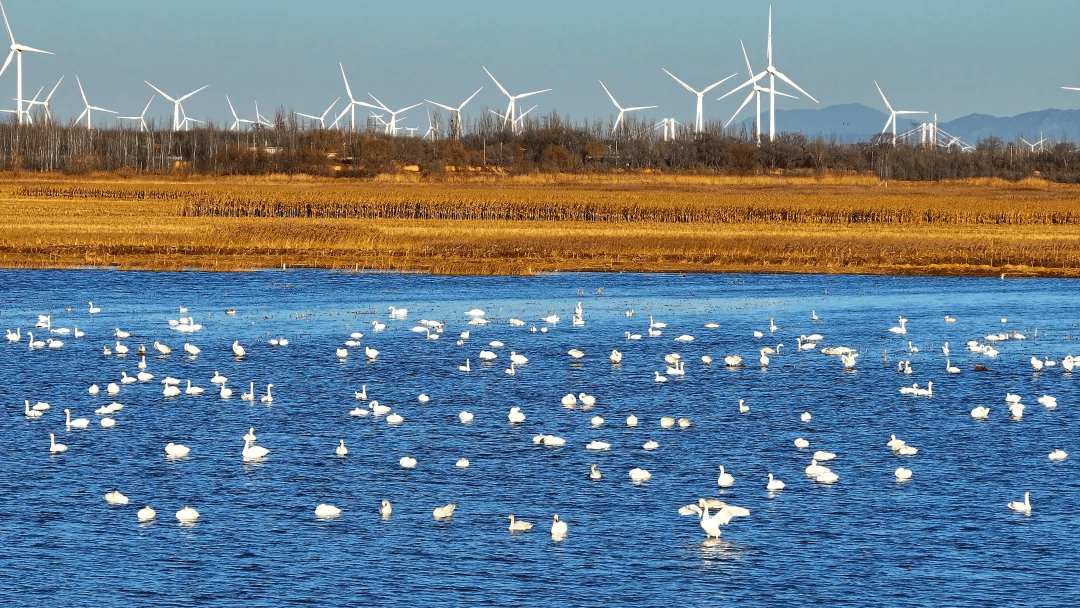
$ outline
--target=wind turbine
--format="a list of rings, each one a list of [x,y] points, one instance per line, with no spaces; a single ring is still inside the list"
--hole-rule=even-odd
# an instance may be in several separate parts
[[[481,91],[483,87],[481,87],[456,108],[445,105],[429,100],[425,99],[427,102],[445,109],[451,113],[451,132],[453,137],[460,138],[463,134],[463,129],[461,115],[461,111],[465,105]]]
[[[50,103],[52,95],[54,94],[60,83],[63,79],[63,75],[61,77],[45,99],[44,101],[37,101],[35,95],[35,99],[29,102],[26,111],[28,116],[34,105],[39,105],[43,106],[46,121],[51,120],[51,116]]]
[[[764,76],[765,72],[755,75],[752,70],[743,42],[740,40],[741,45],[748,70],[750,80],[717,99],[721,100],[728,96],[745,87],[752,84],[752,89],[742,104],[727,123],[725,123],[725,127],[731,124],[752,98],[756,98],[756,134],[757,144],[760,145],[761,141],[761,93],[768,93],[772,90],[758,85],[759,80]],[[798,99],[796,97],[783,93],[777,93],[777,94],[794,99]]]
[[[256,115],[256,122],[261,126],[273,128],[275,127],[275,124],[265,117],[259,112],[257,100],[255,101]]]
[[[320,124],[320,127],[324,129],[326,128],[324,120],[327,115],[340,99],[339,96],[324,112],[321,116],[316,117],[316,116],[300,113],[296,114],[310,119],[313,121],[317,120]]]
[[[430,108],[425,107],[429,124],[429,128],[425,134],[424,139],[430,139],[433,141],[440,136],[440,129],[441,125],[436,125],[432,120]]]
[[[360,106],[379,110],[384,109],[362,101],[355,100],[352,95],[350,87],[342,65],[339,61],[339,65],[344,80],[347,94],[349,98],[350,102],[342,113],[335,120],[335,125],[347,113],[351,113],[350,124],[350,130],[355,131],[355,107]]]
[[[1061,88],[1067,90],[1080,91],[1080,87],[1064,87],[1064,86]],[[1,74],[3,72],[1,71],[0,71]]]
[[[81,85],[81,80],[76,76],[81,95],[85,105],[86,106],[82,114],[76,119],[76,123],[80,122],[83,116],[85,115],[87,120],[87,129],[91,130],[91,111],[94,110],[110,113],[117,114],[117,112],[94,106],[91,106],[88,101],[82,86]]]
[[[419,103],[394,111],[390,110],[387,106],[370,93],[368,93],[370,97],[376,101],[380,106],[376,109],[381,109],[390,113],[391,117],[390,121],[387,124],[386,133],[392,135],[396,135],[398,128],[396,123],[398,114],[421,105],[423,103]]]
[[[206,85],[188,94],[178,98],[171,97],[149,82],[144,80],[145,83],[159,93],[166,99],[174,104],[173,131],[180,131],[182,126],[181,117],[181,102],[210,86]]]
[[[551,88],[512,96],[507,91],[483,65],[482,67],[500,89],[509,99],[506,115],[504,117],[504,129],[508,121],[512,124],[512,129],[513,127],[524,114],[519,115],[515,115],[516,101],[520,99],[541,93],[551,91]]]
[[[156,96],[152,95],[151,99],[148,102],[139,116],[124,116],[122,117],[118,116],[116,120],[138,120],[140,123],[140,131],[146,131],[148,128],[146,123],[144,117],[150,105]]]
[[[735,76],[735,73],[711,85],[700,91],[695,90],[670,72],[665,69],[667,68],[662,68],[667,74],[689,91],[693,93],[697,96],[697,100],[695,124],[695,132],[701,132],[704,126],[703,115],[703,98],[704,94],[731,78]]]
[[[656,108],[658,106],[629,107],[625,108],[621,107],[610,92],[603,83],[602,81],[599,81],[601,85],[615,106],[619,110],[619,114],[613,126],[612,135],[614,135],[626,112],[636,111],[640,110]]]
[[[775,78],[779,78],[816,103],[820,103],[817,100],[782,73],[777,70],[773,64],[772,41],[772,29],[771,24],[772,6],[770,5],[769,11],[767,56],[769,64],[765,71],[770,75],[770,142],[774,141],[775,137]]]
[[[247,119],[240,119],[236,113],[234,107],[231,103],[231,100],[227,94],[225,96],[231,112],[234,117],[234,121],[231,126],[229,130],[238,130],[240,125],[243,123],[254,124],[254,121]]]
[[[25,112],[27,121],[31,124],[33,124],[31,113],[33,106],[39,104],[38,98],[43,90],[44,87],[40,87],[38,92],[36,92],[32,100],[28,101]],[[14,113],[16,110],[6,111],[5,109],[4,113]],[[14,100],[16,98],[11,98]]]
[[[17,68],[17,111],[18,123],[22,125],[23,115],[23,90],[22,67],[22,53],[25,51],[53,55],[53,53],[18,44],[15,39],[4,9],[1,1],[0,4],[0,13],[2,13],[11,42],[10,47],[11,51],[3,65],[0,69],[1,76],[10,63],[13,56],[17,54],[16,62]]]
[[[511,122],[512,129],[516,132],[520,132],[523,128],[524,120],[527,115],[539,106],[535,105],[520,114]],[[505,121],[506,116],[494,110],[490,110],[488,111]]]
[[[892,125],[893,145],[895,145],[897,137],[896,131],[897,115],[918,114],[926,114],[926,111],[897,111],[892,108],[875,79],[874,84],[881,95],[886,106],[891,114],[882,131],[883,135],[889,128],[890,124]]]
[[[1031,152],[1034,153],[1036,147],[1042,147],[1042,145],[1047,139],[1043,138],[1038,141],[1034,143],[1029,142],[1022,137],[1018,138],[1031,148]]]

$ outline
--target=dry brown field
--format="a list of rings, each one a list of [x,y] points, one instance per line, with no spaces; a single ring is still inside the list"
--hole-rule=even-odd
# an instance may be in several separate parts
[[[987,180],[946,183],[883,183],[872,177],[720,177],[656,174],[596,175],[467,175],[432,183],[409,173],[367,181],[276,176],[257,178],[186,178],[101,175],[81,176],[0,174],[0,268],[118,267],[122,269],[226,271],[286,266],[460,274],[524,274],[551,271],[721,272],[1007,275],[1080,277],[1080,187],[1030,180],[1017,183]]]

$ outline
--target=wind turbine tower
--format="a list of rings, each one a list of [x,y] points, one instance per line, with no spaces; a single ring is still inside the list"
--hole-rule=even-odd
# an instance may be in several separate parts
[[[772,8],[771,4],[769,9],[767,50],[768,66],[765,71],[770,76],[770,142],[775,141],[775,79],[779,78],[816,103],[820,103],[819,102],[785,75],[777,70],[773,63],[772,38],[772,31],[771,22]]]
[[[725,123],[725,127],[731,124],[751,99],[756,97],[757,110],[755,127],[757,144],[760,146],[761,140],[761,93],[772,93],[771,89],[760,86],[759,82],[766,72],[762,72],[757,75],[754,74],[742,41],[740,41],[744,55],[750,79],[738,87],[717,99],[720,100],[751,84],[753,88],[742,104],[729,121]],[[776,92],[782,96],[797,99],[796,97],[783,93]]]

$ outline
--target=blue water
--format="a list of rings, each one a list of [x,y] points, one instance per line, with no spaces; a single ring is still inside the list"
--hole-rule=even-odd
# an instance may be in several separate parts
[[[1080,355],[1076,281],[812,276],[580,274],[506,278],[289,271],[229,274],[88,271],[0,271],[0,326],[23,329],[20,343],[0,342],[0,605],[175,605],[192,606],[430,604],[703,605],[733,601],[743,605],[1068,605],[1080,601],[1079,542],[1080,388],[1060,365],[1034,374],[1028,359]],[[747,508],[752,515],[732,520],[719,540],[707,540],[695,517],[679,516],[677,508],[707,495]],[[135,347],[157,339],[175,349],[169,357],[147,356],[150,383],[125,385],[115,398],[86,391],[137,373]],[[52,325],[86,331],[59,349],[28,350],[26,336],[40,314],[52,314]],[[797,335],[814,333],[862,352],[855,372],[844,371],[837,358],[795,349]],[[406,419],[396,428],[378,417],[350,417],[360,387]],[[820,485],[802,474],[814,450],[836,452],[837,484]],[[999,343],[997,359],[966,351],[964,343],[1004,329],[1028,336]],[[163,398],[160,381],[166,374],[208,389],[201,397]],[[343,363],[333,353],[354,330],[381,354],[371,363],[357,347]],[[271,455],[260,463],[243,462],[241,437],[252,426]],[[688,374],[660,385],[652,380],[670,351],[682,354]],[[132,332],[127,357],[102,355],[116,327]],[[169,329],[181,304],[205,327],[192,335]],[[112,429],[101,429],[95,409],[114,400],[124,404]],[[565,409],[559,398],[580,391],[597,396],[595,409]],[[439,341],[408,331],[421,318],[445,322]],[[668,324],[662,336],[627,342],[624,331],[645,334],[649,315]],[[895,456],[885,444],[893,433],[921,450],[913,457]],[[1022,421],[1010,420],[1004,393],[1019,393],[1028,407]],[[899,386],[934,381],[933,398],[900,395]],[[251,381],[260,397],[274,383],[272,406],[239,400]],[[209,380],[215,370],[228,377],[235,396],[223,401]],[[547,532],[555,512],[570,525],[568,537],[556,543]],[[765,371],[756,364],[759,347],[786,344]],[[38,421],[22,416],[25,399],[53,405]],[[87,430],[65,430],[63,408],[92,421]],[[174,513],[187,504],[202,514],[194,526],[178,525]],[[511,349],[531,358],[513,377],[504,374]],[[191,447],[188,458],[167,460],[163,448],[171,440]],[[325,501],[344,510],[335,520],[319,520],[312,510]],[[433,521],[432,508],[452,501],[458,505],[452,521]],[[961,375],[946,374],[940,348],[947,340]],[[539,431],[566,438],[564,448],[533,445]],[[490,325],[470,328],[464,310],[486,309]],[[508,533],[509,513],[537,525],[528,533]],[[664,415],[692,419],[689,429],[660,429]],[[1031,491],[1030,518],[1005,507]],[[544,334],[529,329],[552,312],[563,320]],[[128,495],[131,504],[111,507],[101,497],[114,489]],[[156,522],[139,525],[135,513],[146,504],[158,510]],[[635,466],[651,471],[651,481],[633,485],[627,472]],[[788,485],[772,497],[764,487],[770,471]],[[718,465],[735,475],[734,487],[717,488]],[[913,480],[897,484],[892,473],[901,464],[914,470]],[[989,420],[973,421],[968,412],[978,404],[991,407]],[[909,319],[907,337],[888,333],[901,314]],[[407,321],[388,321],[390,305],[409,309]],[[724,355],[743,355],[747,367],[725,369]],[[572,327],[571,312],[580,299],[586,325]],[[613,444],[607,453],[584,450],[594,438]],[[49,432],[70,449],[50,457]],[[515,405],[528,416],[520,426],[506,420]],[[913,375],[897,374],[896,360],[911,359]],[[1058,397],[1054,411],[1035,402],[1044,393]],[[1064,463],[1047,460],[1054,447],[1071,453]],[[184,341],[203,349],[197,359],[183,356]],[[395,505],[392,518],[379,518],[382,498]],[[480,364],[482,347],[499,353],[494,363]],[[405,454],[419,460],[415,471],[397,466]],[[234,339],[248,348],[244,359],[231,355]],[[587,353],[578,365],[565,354],[572,347]],[[613,347],[625,353],[621,366],[607,360]],[[345,459],[333,454],[340,438],[351,450]],[[588,480],[589,464],[598,463],[603,479]],[[476,414],[471,425],[457,421],[462,409]],[[684,332],[697,338],[687,345],[672,340]],[[632,412],[642,420],[636,429],[623,422]],[[798,436],[810,440],[808,451],[792,446]],[[508,326],[510,316],[527,320],[525,328]],[[384,332],[371,331],[375,318],[389,324]],[[640,447],[651,438],[661,446],[650,453]],[[285,348],[267,344],[277,336],[291,341]],[[88,299],[104,311],[88,316]],[[474,371],[456,371],[468,357]],[[909,338],[922,352],[907,353]]]

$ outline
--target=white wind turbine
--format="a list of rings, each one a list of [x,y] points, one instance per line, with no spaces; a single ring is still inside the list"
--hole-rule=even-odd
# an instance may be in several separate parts
[[[538,106],[534,105],[526,111],[519,113],[517,117],[511,123],[512,130],[519,133],[523,130],[525,117]],[[494,110],[490,110],[488,111],[505,121],[506,117],[505,115]]]
[[[551,88],[517,95],[510,95],[507,91],[483,65],[484,70],[500,89],[509,98],[506,115],[504,117],[504,129],[508,121],[515,130],[520,123],[520,118],[524,118],[524,114],[515,114],[516,104],[516,100],[545,92],[551,91]]]
[[[173,130],[178,131],[182,129],[183,124],[187,122],[186,118],[182,123],[181,118],[182,102],[208,87],[210,85],[206,85],[188,94],[178,98],[171,97],[149,82],[144,80],[145,83],[159,93],[166,99],[174,104]]]
[[[923,111],[897,111],[892,108],[875,79],[874,81],[875,85],[885,104],[891,114],[882,131],[883,134],[887,132],[891,123],[893,137],[892,142],[895,146],[897,138],[896,128],[898,115],[919,114],[926,114],[929,112]]]
[[[413,105],[394,111],[391,110],[373,95],[368,93],[370,97],[376,101],[380,107],[376,109],[381,109],[391,114],[390,120],[387,124],[386,133],[392,135],[396,135],[399,127],[397,126],[398,114],[422,105],[422,103],[417,103]]]
[[[231,112],[234,117],[234,121],[230,127],[230,130],[238,130],[240,125],[243,123],[254,124],[254,121],[247,119],[240,119],[236,113],[234,107],[231,103],[231,100],[227,94],[225,94]]]
[[[87,120],[87,129],[91,130],[91,111],[94,110],[110,113],[117,114],[117,112],[94,106],[91,106],[88,101],[78,76],[76,76],[81,95],[85,105],[85,108],[82,114],[76,119],[76,123],[80,122],[83,116],[85,115]]]
[[[141,114],[137,116],[118,116],[116,120],[137,120],[140,124],[140,131],[146,131],[148,128],[144,117],[153,100],[156,96],[152,95],[151,99],[149,100]]]
[[[2,13],[11,42],[10,47],[11,51],[3,65],[0,69],[1,76],[12,60],[12,57],[17,55],[16,59],[17,71],[17,111],[18,123],[22,125],[23,115],[23,90],[22,67],[22,53],[25,51],[53,55],[53,53],[18,44],[15,39],[4,9],[1,1],[0,4],[0,13]]]
[[[1045,138],[1042,138],[1036,142],[1033,143],[1028,141],[1022,137],[1018,138],[1023,142],[1030,147],[1032,153],[1034,153],[1036,147],[1042,148],[1042,146],[1046,140]]]
[[[758,77],[762,76],[767,73],[770,78],[769,88],[770,98],[770,124],[769,128],[770,136],[770,142],[775,140],[775,79],[779,78],[816,103],[819,103],[816,99],[775,68],[773,63],[772,42],[772,31],[771,22],[772,8],[770,4],[769,12],[768,27],[768,43],[767,50],[768,66],[764,72],[758,75]]]
[[[447,110],[451,113],[451,133],[454,138],[460,138],[463,134],[463,125],[461,115],[461,111],[465,105],[479,93],[484,88],[481,87],[456,108],[445,105],[429,100],[425,99],[427,102]]]
[[[318,121],[322,129],[326,128],[324,120],[327,115],[341,98],[339,97],[328,107],[327,107],[323,114],[319,116],[315,116],[302,113],[297,113],[297,115],[302,116],[308,118],[313,121]]]
[[[358,106],[379,110],[384,108],[356,100],[352,95],[350,87],[342,65],[339,61],[339,64],[345,85],[347,94],[350,101],[343,112],[336,118],[334,125],[347,114],[351,114],[350,123],[350,130],[355,131],[355,107]]]
[[[51,105],[50,107],[51,98],[57,89],[64,76],[61,77],[45,99],[44,101],[37,101],[36,98],[28,103],[26,111],[29,114],[34,105],[42,105],[46,122],[51,120]]]
[[[33,121],[31,113],[33,106],[43,103],[38,101],[38,98],[43,90],[44,87],[40,87],[39,90],[31,100],[27,101],[26,109],[23,111],[26,115],[26,120],[33,125]],[[5,113],[15,113],[15,110],[1,110]],[[11,99],[15,100],[17,99],[13,98]]]
[[[765,75],[765,71],[755,76],[752,70],[743,42],[740,40],[741,45],[748,70],[750,80],[717,99],[721,100],[728,96],[745,87],[752,84],[752,89],[742,104],[727,123],[725,123],[725,127],[729,126],[750,101],[751,99],[756,97],[756,136],[757,144],[760,145],[761,141],[761,94],[771,92],[771,89],[760,86],[759,81]],[[776,92],[782,96],[797,99],[796,97],[784,93]]]
[[[273,128],[276,127],[274,123],[262,115],[259,111],[257,100],[255,101],[256,117],[256,122],[261,126]]]
[[[601,80],[599,81],[601,85],[615,106],[619,110],[619,114],[613,126],[612,135],[614,135],[618,127],[622,122],[625,112],[629,112],[655,108],[658,106],[647,106],[622,108]]]
[[[703,98],[704,94],[731,78],[735,76],[735,73],[711,85],[700,91],[694,89],[671,73],[664,68],[661,69],[686,89],[697,96],[696,114],[695,121],[695,132],[700,132],[704,129],[703,110]]]

